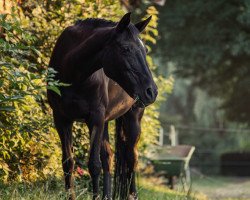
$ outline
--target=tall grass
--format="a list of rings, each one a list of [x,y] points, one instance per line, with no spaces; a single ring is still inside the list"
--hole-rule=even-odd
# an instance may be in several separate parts
[[[63,200],[67,199],[67,194],[65,193],[63,180],[60,180],[51,178],[51,179],[45,181],[37,182],[30,184],[26,183],[25,185],[24,183],[5,185],[0,185],[0,199],[3,200]],[[138,190],[139,194],[139,199],[142,200],[206,200],[205,196],[199,195],[189,194],[186,192],[178,191],[180,190],[174,191],[169,189],[165,186],[160,184],[156,181],[158,179],[148,178],[139,178],[139,186]],[[92,198],[91,192],[87,188],[91,188],[89,180],[85,179],[80,181],[79,180],[75,181],[75,188],[77,200],[91,200]]]

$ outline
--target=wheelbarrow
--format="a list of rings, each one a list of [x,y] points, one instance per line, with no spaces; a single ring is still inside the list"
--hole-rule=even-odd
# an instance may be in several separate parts
[[[175,146],[163,146],[156,150],[156,152],[152,154],[149,158],[154,167],[155,172],[162,172],[165,174],[169,181],[168,183],[171,189],[174,189],[175,180],[175,176],[176,177],[180,178],[183,184],[183,185],[189,182],[190,182],[190,177],[189,162],[195,149],[195,147],[194,146],[184,145],[179,145]]]

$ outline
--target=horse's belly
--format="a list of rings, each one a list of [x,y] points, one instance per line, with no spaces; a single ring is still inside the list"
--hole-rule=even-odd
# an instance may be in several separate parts
[[[89,112],[89,105],[86,101],[82,100],[76,100],[72,99],[72,100],[65,101],[63,102],[61,108],[62,106],[62,111],[64,114],[66,116],[74,120],[74,121],[85,122],[85,120],[88,116]]]

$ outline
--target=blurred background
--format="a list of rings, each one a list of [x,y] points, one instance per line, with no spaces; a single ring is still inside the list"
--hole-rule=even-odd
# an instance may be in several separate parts
[[[174,1],[166,1],[164,6],[159,7],[159,40],[154,49],[153,57],[159,66],[158,73],[174,77],[174,88],[165,103],[161,107],[160,119],[164,132],[166,144],[170,142],[167,137],[171,132],[169,126],[173,124],[180,144],[190,144],[196,147],[191,163],[193,174],[202,173],[213,185],[211,176],[228,176],[245,177],[245,179],[226,180],[225,188],[229,187],[227,183],[235,184],[244,183],[250,175],[250,131],[249,127],[250,117],[250,108],[249,104],[250,94],[250,68],[248,62],[250,50],[250,37],[249,33],[250,17],[249,12],[250,1],[236,1],[232,0],[206,1],[201,0],[183,1],[178,0]],[[225,192],[230,197],[231,191],[238,191],[239,198],[250,198],[249,193],[244,197],[242,187],[218,191],[214,190],[209,193],[219,193],[219,198],[223,198]],[[220,181],[220,177],[214,178],[215,181]],[[238,197],[233,193],[231,198]],[[217,195],[210,194],[213,198]]]
[[[183,199],[187,198],[200,199],[250,199],[250,68],[249,64],[250,54],[250,0],[192,0],[188,1],[182,0],[65,0],[61,1],[55,0],[0,0],[0,150],[0,180],[3,190],[0,189],[0,199],[16,199],[27,196],[26,190],[41,199],[58,199],[54,196],[61,189],[60,180],[62,174],[60,158],[61,152],[58,137],[53,125],[51,114],[46,98],[46,81],[50,81],[50,88],[56,92],[60,86],[53,78],[55,72],[47,71],[48,61],[55,42],[62,30],[79,19],[95,17],[118,21],[125,12],[132,12],[132,21],[137,22],[152,14],[152,19],[146,30],[141,36],[149,51],[147,59],[159,89],[159,97],[156,103],[147,109],[143,121],[143,127],[139,147],[140,160],[139,170],[145,174],[141,182],[141,199]],[[174,193],[166,187],[169,177],[148,169],[157,157],[152,158],[152,153],[165,148],[171,148],[180,145],[195,147],[187,162],[188,166],[185,170],[192,175],[184,175],[189,178],[188,188],[192,195],[182,190],[180,177],[173,180],[177,188]],[[76,171],[76,181],[84,185],[85,190],[90,185],[86,165],[88,142],[87,128],[77,122],[74,127],[76,169],[83,169],[84,175]],[[25,183],[42,184],[49,196],[44,196],[36,186],[28,187]],[[88,199],[78,187],[79,198]],[[149,182],[157,183],[157,189],[147,183]],[[10,183],[16,183],[16,187],[9,187]]]

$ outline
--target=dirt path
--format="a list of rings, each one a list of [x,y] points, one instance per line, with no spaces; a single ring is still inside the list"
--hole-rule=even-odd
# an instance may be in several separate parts
[[[193,182],[192,191],[195,192],[199,192],[203,193],[207,195],[209,199],[214,200],[222,200],[226,199],[235,200],[250,200],[250,177],[246,178],[234,177],[207,177],[203,176],[205,177],[194,178]]]

